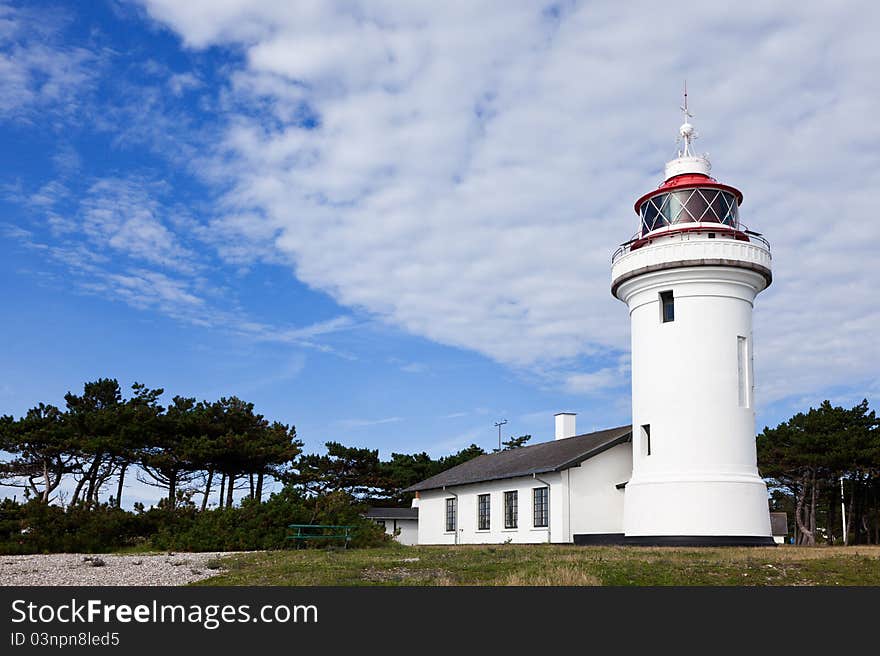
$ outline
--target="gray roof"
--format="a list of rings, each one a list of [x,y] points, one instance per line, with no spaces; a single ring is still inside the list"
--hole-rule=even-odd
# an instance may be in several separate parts
[[[404,492],[412,492],[538,474],[566,470],[614,446],[630,441],[632,437],[631,425],[601,431],[490,454],[484,454],[407,488]]]
[[[364,516],[370,519],[418,519],[418,508],[402,507],[379,507],[377,508],[369,508]]]
[[[783,512],[770,512],[771,530],[771,534],[774,536],[784,536],[788,534],[788,526],[787,513]]]

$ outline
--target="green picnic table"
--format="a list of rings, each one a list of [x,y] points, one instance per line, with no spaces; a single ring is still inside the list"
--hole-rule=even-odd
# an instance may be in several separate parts
[[[351,532],[355,526],[337,525],[299,524],[292,524],[287,526],[292,532],[285,538],[296,542],[305,540],[324,539],[334,539],[343,540],[346,549],[351,539]]]

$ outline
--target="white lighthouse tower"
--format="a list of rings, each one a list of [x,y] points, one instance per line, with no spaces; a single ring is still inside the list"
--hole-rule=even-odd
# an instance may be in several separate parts
[[[632,374],[633,470],[625,489],[624,539],[629,544],[772,545],[766,485],[757,472],[753,386],[752,310],[756,296],[772,282],[769,242],[739,223],[739,207],[743,198],[741,192],[710,177],[709,159],[692,152],[695,135],[685,96],[685,121],[680,130],[681,148],[676,159],[666,163],[664,183],[638,199],[634,208],[640,219],[639,232],[615,252],[612,259],[612,294],[628,305],[631,320]]]

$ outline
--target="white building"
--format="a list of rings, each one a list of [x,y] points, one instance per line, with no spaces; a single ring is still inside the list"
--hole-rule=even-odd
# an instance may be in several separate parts
[[[557,440],[480,456],[408,488],[419,496],[414,502],[419,509],[418,544],[531,543],[554,543],[619,541],[623,534],[623,486],[631,473],[631,428],[627,426],[579,436],[574,435],[574,415],[561,413],[557,418]]]
[[[418,525],[419,511],[417,507],[407,508],[384,508],[378,507],[369,509],[364,516],[383,527],[386,533],[401,544],[408,545],[418,544]]]
[[[556,441],[482,456],[409,488],[418,494],[420,544],[523,542],[588,543],[613,541],[634,544],[773,545],[766,487],[756,468],[752,319],[754,299],[772,280],[769,243],[740,223],[741,192],[710,177],[710,161],[691,151],[694,130],[689,121],[685,96],[685,122],[679,131],[683,145],[678,157],[667,164],[664,183],[635,202],[640,224],[637,234],[618,248],[612,258],[612,294],[629,307],[632,339],[632,425],[575,437],[573,414],[557,414]]]

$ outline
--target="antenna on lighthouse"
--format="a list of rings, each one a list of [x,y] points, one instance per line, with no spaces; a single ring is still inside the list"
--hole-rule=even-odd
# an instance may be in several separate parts
[[[689,112],[688,105],[688,98],[686,80],[684,84],[683,105],[679,108],[682,110],[684,121],[680,128],[680,136],[678,141],[683,142],[683,147],[679,152],[678,157],[691,157],[695,155],[691,150],[691,142],[698,137],[693,125],[688,121],[694,116]]]
[[[665,165],[665,179],[668,180],[675,176],[685,174],[699,174],[708,176],[711,170],[711,165],[706,154],[697,154],[693,148],[693,142],[699,136],[690,120],[694,117],[689,110],[687,85],[685,80],[683,95],[683,103],[680,108],[683,113],[683,122],[679,129],[679,135],[675,143],[683,143],[682,147],[677,152],[677,157]]]
[[[684,103],[680,109],[683,111],[685,121],[686,123],[688,118],[692,118],[692,114],[689,113],[688,108],[688,101],[687,84],[685,79],[684,85],[684,89],[683,93]]]

